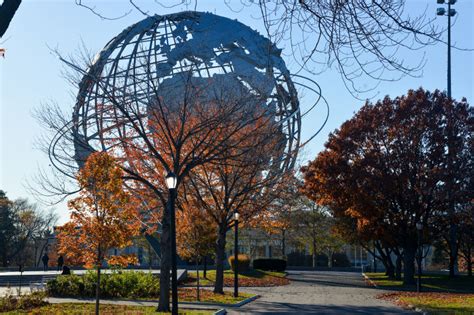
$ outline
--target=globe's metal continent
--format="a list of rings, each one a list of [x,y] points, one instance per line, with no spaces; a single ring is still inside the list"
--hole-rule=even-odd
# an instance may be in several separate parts
[[[240,91],[255,98],[257,106],[264,106],[273,116],[283,135],[285,149],[281,154],[279,162],[282,170],[293,166],[299,145],[301,118],[297,93],[284,62],[280,55],[281,51],[265,37],[237,21],[207,13],[193,12],[182,12],[175,14],[149,17],[127,28],[109,42],[95,58],[82,79],[73,114],[72,131],[74,141],[75,159],[79,166],[92,151],[108,149],[107,139],[114,135],[107,132],[118,119],[106,119],[97,111],[109,102],[110,97],[133,98],[135,106],[140,113],[134,117],[145,117],[155,97],[164,96],[171,100],[189,81],[199,85],[205,82],[229,91]],[[160,94],[151,93],[151,86],[156,87]],[[208,98],[214,97],[207,93]]]

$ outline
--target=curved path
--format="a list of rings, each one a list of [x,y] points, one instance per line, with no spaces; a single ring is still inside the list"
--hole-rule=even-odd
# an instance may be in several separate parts
[[[261,298],[238,309],[229,310],[229,314],[257,314],[261,313],[274,314],[391,314],[415,314],[412,312],[404,310],[386,301],[375,299],[375,295],[385,292],[366,285],[360,273],[350,272],[308,271],[290,271],[287,276],[291,281],[290,285],[277,287],[263,288],[241,288],[242,291],[260,294]]]

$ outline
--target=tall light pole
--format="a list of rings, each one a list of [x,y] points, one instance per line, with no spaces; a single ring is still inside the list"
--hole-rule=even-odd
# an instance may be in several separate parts
[[[176,240],[176,236],[175,213],[175,201],[176,195],[177,177],[173,172],[169,172],[166,178],[166,184],[168,188],[169,192],[168,197],[168,203],[170,214],[171,242],[170,246],[171,246],[172,284],[172,315],[178,315],[178,298],[177,275],[177,263]]]
[[[422,266],[421,268],[422,261],[422,257],[423,253],[422,248],[422,235],[423,225],[421,222],[417,222],[419,223],[416,223],[416,227],[418,234],[417,236],[418,240],[418,253],[417,257],[418,263],[417,282],[417,292],[421,292],[421,280]]]
[[[448,16],[448,36],[447,43],[448,41],[447,50],[447,92],[449,100],[452,97],[451,92],[451,18],[456,14],[456,10],[450,7],[455,4],[457,0],[437,0],[437,4],[447,4],[448,10],[442,7],[437,7],[437,16]]]
[[[456,10],[450,7],[455,4],[458,0],[437,0],[437,4],[447,4],[448,8],[447,10],[443,7],[437,7],[437,16],[448,16],[448,37],[447,42],[448,46],[447,55],[447,95],[449,100],[453,99],[452,98],[451,85],[451,17],[456,16]],[[454,254],[458,251],[453,249],[457,247],[456,246],[457,225],[454,221],[454,205],[452,201],[453,188],[452,187],[452,178],[448,181],[447,186],[448,197],[450,200],[449,210],[450,220],[450,245],[451,249],[450,254],[450,271],[449,273],[450,277],[454,277],[456,275],[457,267],[457,263],[456,254]],[[453,159],[451,149],[448,145],[448,166],[452,165]]]
[[[238,232],[239,214],[236,210],[234,213],[234,228],[235,232],[234,243],[234,297],[238,297]]]

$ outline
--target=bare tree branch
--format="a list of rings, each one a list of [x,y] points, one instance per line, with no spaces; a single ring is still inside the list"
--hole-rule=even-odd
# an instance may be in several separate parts
[[[4,0],[2,5],[0,7],[0,39],[4,35],[8,28],[17,10],[21,3],[21,0]]]

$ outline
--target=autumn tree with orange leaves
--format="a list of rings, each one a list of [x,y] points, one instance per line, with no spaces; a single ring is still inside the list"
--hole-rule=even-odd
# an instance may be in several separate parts
[[[188,82],[169,91],[156,91],[161,94],[147,110],[147,129],[153,132],[147,132],[142,125],[138,125],[122,138],[114,140],[117,146],[123,149],[124,168],[128,185],[147,210],[142,212],[144,220],[155,213],[154,219],[159,218],[162,232],[160,237],[161,261],[159,311],[169,311],[169,303],[170,271],[171,260],[170,231],[171,222],[170,207],[167,206],[169,197],[164,180],[164,175],[171,171],[177,176],[177,205],[187,196],[188,188],[183,187],[183,183],[197,174],[203,174],[217,165],[229,168],[236,164],[242,166],[250,160],[243,161],[243,157],[249,149],[249,142],[252,148],[264,144],[262,133],[271,138],[281,146],[281,139],[275,139],[276,130],[272,129],[273,133],[269,133],[269,126],[275,126],[274,117],[269,114],[269,109],[254,104],[258,101],[255,95],[246,93],[244,87],[227,90],[225,84],[221,83],[213,85],[203,84],[194,84],[191,76]],[[251,179],[261,177],[261,170],[256,170],[255,174],[248,176],[243,175],[241,181],[249,180],[248,187],[256,183]],[[269,154],[263,159],[269,160],[273,154]],[[222,257],[222,264],[226,260]],[[114,106],[123,106],[121,103]],[[253,170],[250,164],[248,169]],[[198,183],[197,179],[192,183]],[[262,153],[260,159],[264,158]]]
[[[200,301],[200,283],[199,264],[202,260],[202,258],[212,254],[214,250],[214,245],[216,241],[216,231],[215,222],[202,210],[189,206],[189,204],[182,205],[182,210],[177,213],[177,248],[179,256],[184,259],[190,260],[194,260],[196,264],[197,282],[197,300]]]
[[[281,142],[278,137],[279,133],[277,124],[269,122],[268,117],[260,116],[260,118],[229,138],[229,144],[233,142],[239,143],[239,146],[228,145],[228,149],[221,152],[219,156],[219,160],[201,165],[193,170],[185,183],[186,195],[193,196],[187,200],[195,207],[203,210],[213,221],[216,227],[217,239],[215,246],[216,280],[213,292],[223,294],[226,236],[227,232],[234,224],[233,216],[235,212],[239,212],[241,220],[244,223],[269,207],[277,194],[277,188],[281,181],[282,175],[279,168],[280,164]]]
[[[263,231],[268,235],[278,237],[280,241],[281,247],[280,249],[282,258],[286,256],[286,246],[289,239],[291,240],[292,229],[294,218],[294,214],[303,206],[302,198],[305,198],[299,190],[302,184],[301,180],[298,179],[293,171],[290,171],[285,174],[282,174],[282,178],[278,186],[278,191],[274,193],[274,197],[270,205],[258,213],[247,222],[247,226],[252,229],[259,229]]]
[[[93,110],[94,114],[82,116],[85,120],[67,129],[65,137],[55,144],[55,149],[65,153],[51,158],[61,160],[61,170],[57,173],[58,177],[39,176],[43,190],[54,195],[65,194],[74,190],[74,186],[65,184],[63,175],[72,173],[83,165],[87,156],[96,151],[105,151],[112,155],[123,170],[124,183],[139,203],[139,215],[148,239],[154,239],[152,245],[160,243],[160,288],[159,311],[170,311],[171,229],[171,214],[168,205],[171,198],[163,178],[171,171],[177,176],[177,205],[184,196],[183,183],[195,169],[209,163],[228,164],[235,160],[242,165],[240,158],[247,149],[248,141],[255,139],[268,124],[275,123],[275,108],[264,103],[258,91],[251,91],[236,79],[223,79],[219,76],[210,78],[197,78],[192,67],[187,71],[160,82],[156,78],[156,72],[151,68],[145,68],[143,73],[130,73],[127,80],[138,90],[147,92],[146,101],[141,93],[128,93],[127,89],[116,88],[101,77],[87,77],[97,88],[90,89],[91,96],[88,100],[101,100],[86,108]],[[64,124],[69,122],[70,118],[53,105],[38,112],[38,118],[53,132],[51,139],[65,133]],[[83,67],[75,61],[68,62],[74,70],[91,68],[88,59]],[[286,139],[277,136],[282,133],[273,129],[274,141],[285,143]],[[152,237],[159,227],[161,232],[159,241]],[[48,149],[50,143],[46,142],[44,147],[46,152],[53,155]],[[83,133],[84,129],[90,128],[98,130]],[[260,141],[254,141],[254,145],[259,145]],[[73,73],[70,80],[76,80]],[[261,176],[260,171],[254,176]]]
[[[81,188],[80,196],[70,201],[68,205],[71,211],[71,220],[59,229],[58,238],[59,252],[74,260],[81,260],[86,268],[96,267],[97,271],[96,298],[96,314],[99,314],[100,283],[101,268],[105,261],[110,265],[126,265],[137,262],[136,257],[128,256],[109,256],[109,250],[113,248],[123,248],[132,244],[132,238],[138,234],[140,226],[137,222],[137,212],[129,193],[124,190],[122,177],[123,172],[112,157],[105,153],[95,153],[90,156],[78,175],[77,179]]]
[[[304,192],[317,202],[330,208],[336,218],[349,218],[355,220],[354,228],[368,240],[380,240],[396,244],[402,251],[405,284],[414,284],[414,263],[417,246],[417,236],[416,223],[423,223],[424,243],[440,235],[436,228],[441,217],[446,216],[449,203],[462,204],[468,202],[472,197],[472,188],[462,184],[461,175],[473,178],[468,166],[472,164],[472,141],[468,133],[459,131],[458,136],[449,138],[447,121],[453,120],[460,130],[471,131],[472,137],[473,110],[465,101],[457,102],[449,100],[446,95],[438,91],[431,93],[420,89],[409,91],[407,95],[392,99],[388,97],[374,104],[366,103],[353,118],[345,122],[340,128],[330,135],[324,150],[308,165],[302,169],[305,181]],[[452,142],[466,146],[460,152],[471,152],[471,158],[464,158],[461,153],[455,168],[449,168],[448,148]],[[458,179],[455,191],[448,192],[447,184],[453,176]]]

